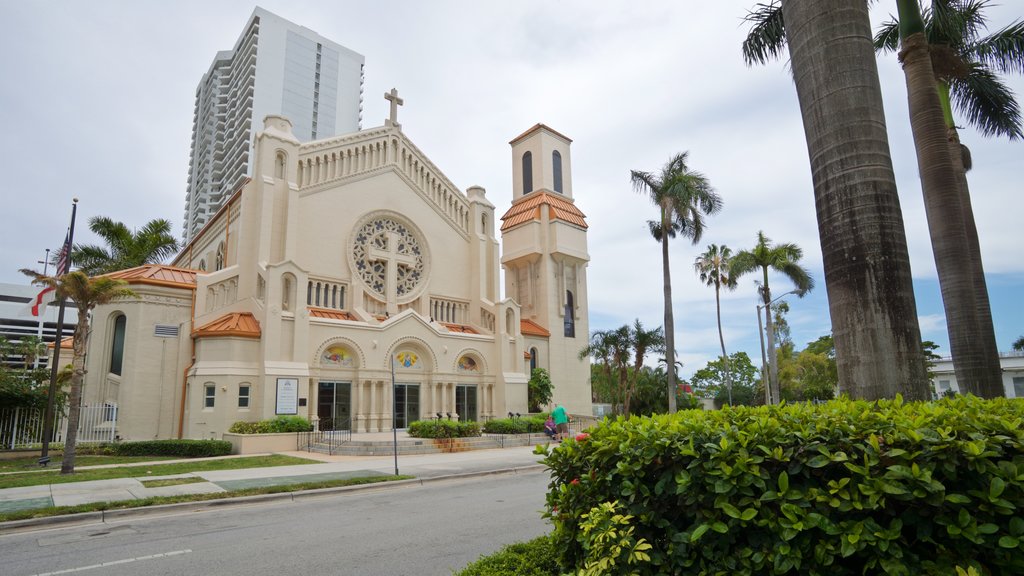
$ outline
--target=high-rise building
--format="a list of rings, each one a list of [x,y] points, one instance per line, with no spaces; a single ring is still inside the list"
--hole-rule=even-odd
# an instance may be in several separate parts
[[[251,154],[255,132],[267,114],[285,115],[292,123],[294,135],[302,142],[358,131],[361,127],[364,57],[305,28],[257,7],[232,50],[219,52],[197,86],[183,236],[189,242],[252,172]]]

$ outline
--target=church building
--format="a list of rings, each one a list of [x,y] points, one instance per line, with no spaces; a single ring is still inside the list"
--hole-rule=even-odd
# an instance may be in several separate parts
[[[84,402],[117,406],[117,435],[126,440],[162,438],[219,438],[235,421],[259,421],[286,414],[307,417],[320,428],[373,432],[407,427],[412,421],[437,417],[480,421],[528,411],[527,381],[534,366],[549,370],[555,400],[571,413],[592,414],[589,361],[578,357],[589,336],[587,298],[587,222],[573,200],[570,139],[539,123],[511,141],[513,202],[500,218],[481,186],[459,190],[403,132],[397,118],[398,93],[390,91],[391,117],[381,126],[326,139],[300,143],[286,117],[269,115],[254,139],[252,176],[168,265],[148,265],[111,274],[128,282],[138,296],[95,308],[88,350]]]

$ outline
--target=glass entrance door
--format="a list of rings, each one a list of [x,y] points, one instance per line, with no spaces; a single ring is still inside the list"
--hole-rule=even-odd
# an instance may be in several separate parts
[[[459,416],[460,421],[477,421],[477,386],[459,385],[455,389],[456,399],[456,411]]]
[[[394,408],[395,412],[394,421],[394,426],[399,429],[407,429],[410,423],[420,418],[419,390],[419,384],[396,384],[394,392],[395,396],[395,403]]]
[[[320,430],[351,430],[351,425],[351,385],[347,382],[318,382],[317,411]]]

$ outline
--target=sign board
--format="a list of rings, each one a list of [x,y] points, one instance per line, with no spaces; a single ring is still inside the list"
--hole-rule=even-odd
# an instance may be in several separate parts
[[[282,415],[296,415],[298,402],[298,379],[292,378],[278,378],[276,388],[276,405],[275,414]]]

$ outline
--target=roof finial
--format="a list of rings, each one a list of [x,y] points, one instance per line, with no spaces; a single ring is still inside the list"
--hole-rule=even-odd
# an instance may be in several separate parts
[[[404,105],[404,100],[398,96],[398,91],[393,87],[390,92],[386,92],[384,96],[390,103],[390,118],[385,123],[386,126],[391,126],[400,129],[402,125],[397,122],[397,107],[400,105]]]

